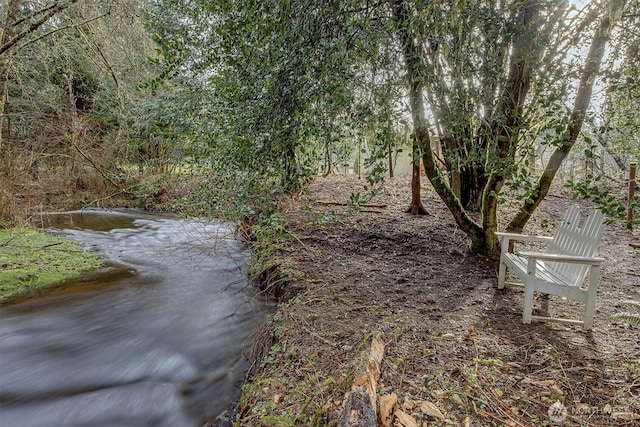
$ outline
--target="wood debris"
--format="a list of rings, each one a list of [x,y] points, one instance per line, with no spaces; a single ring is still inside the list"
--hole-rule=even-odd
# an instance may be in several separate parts
[[[380,376],[380,367],[384,353],[384,343],[382,334],[378,334],[372,339],[371,348],[367,360],[366,368],[364,373],[356,377],[352,391],[347,394],[339,420],[339,426],[344,427],[358,426],[359,427],[377,427],[377,409],[378,405],[377,390],[377,383]]]

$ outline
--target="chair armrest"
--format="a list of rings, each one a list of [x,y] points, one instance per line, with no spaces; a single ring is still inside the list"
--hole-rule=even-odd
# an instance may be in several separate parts
[[[532,252],[522,251],[524,252],[519,252],[519,255],[526,258],[532,258],[537,260],[557,262],[572,263],[578,263],[592,265],[599,265],[603,263],[606,259],[599,257],[589,257],[569,255]]]
[[[553,240],[553,237],[545,236],[539,236],[520,234],[515,233],[495,232],[495,235],[502,239],[502,238],[506,238],[509,240],[522,241],[545,242],[549,242]]]

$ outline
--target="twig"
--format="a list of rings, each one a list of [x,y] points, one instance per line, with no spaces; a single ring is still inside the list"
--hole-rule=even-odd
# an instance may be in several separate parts
[[[41,250],[42,249],[45,249],[50,247],[62,244],[64,242],[56,242],[54,243],[49,244],[42,246]]]
[[[121,189],[118,191],[110,195],[91,201],[88,205],[89,206],[96,204],[100,202],[111,198],[124,193],[130,190],[135,187],[126,187],[128,188]]]
[[[74,148],[88,161],[89,161],[92,166],[110,183],[115,187],[119,189],[120,188],[111,178],[107,176],[103,170],[98,166],[97,166],[95,162],[75,144],[74,143]]]
[[[290,235],[296,239],[302,246],[304,249],[310,252],[314,252],[308,248],[294,233],[290,232],[285,229],[284,232]]]
[[[11,241],[15,239],[18,236],[14,236],[12,237],[5,242],[1,244],[0,243],[0,247],[4,247],[8,245]]]
[[[316,201],[313,203],[328,205],[345,206],[349,206],[349,203],[342,202],[326,201]],[[366,207],[381,208],[385,208],[388,206],[385,204],[364,204],[360,206]]]

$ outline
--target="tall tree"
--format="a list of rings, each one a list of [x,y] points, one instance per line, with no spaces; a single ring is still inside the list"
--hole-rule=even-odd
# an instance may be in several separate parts
[[[178,7],[175,2],[164,3],[190,17],[183,20],[191,25],[198,24],[177,52],[190,52],[195,63],[203,64],[214,88],[213,105],[222,105],[226,136],[224,146],[244,147],[245,158],[273,168],[274,158],[284,162],[305,149],[315,116],[329,104],[334,111],[349,111],[373,89],[362,84],[359,71],[388,65],[382,58],[394,58],[403,65],[407,91],[393,103],[400,110],[404,96],[408,96],[416,151],[421,156],[427,176],[461,228],[469,235],[473,252],[497,253],[498,204],[507,183],[523,204],[506,229],[520,232],[547,193],[555,174],[576,141],[586,113],[607,42],[625,6],[625,0],[609,0],[605,6],[593,3],[576,12],[565,2],[530,0],[506,1],[490,0],[428,1],[391,0],[376,2],[349,0],[326,3],[297,0],[265,2],[234,2],[209,0],[203,8],[201,2]],[[521,166],[541,129],[552,131],[555,150],[539,177],[525,176]],[[570,61],[566,54],[581,49],[580,40],[590,39],[584,61]],[[412,206],[420,205],[419,185],[413,187]],[[562,103],[575,88],[573,108]],[[480,211],[480,221],[476,221],[470,211]],[[399,74],[390,73],[399,85]]]
[[[509,32],[508,43],[504,43],[496,58],[506,57],[504,47],[510,54],[505,68],[506,77],[498,81],[500,85],[484,84],[483,89],[497,88],[495,102],[485,105],[485,115],[471,132],[467,122],[457,128],[462,130],[461,143],[456,144],[458,156],[473,166],[474,172],[482,171],[482,183],[473,185],[481,195],[482,222],[478,223],[469,216],[461,198],[437,168],[432,150],[426,150],[423,158],[426,172],[434,187],[451,211],[460,227],[470,236],[473,251],[495,253],[499,250],[496,237],[498,200],[506,180],[514,175],[516,158],[526,118],[525,113],[533,79],[542,67],[542,59],[555,26],[560,12],[554,4],[536,1],[515,2],[507,18]],[[510,231],[521,231],[539,204],[547,194],[554,176],[574,144],[579,133],[590,101],[593,85],[601,64],[605,47],[614,25],[621,16],[625,2],[613,0],[604,12],[596,27],[585,62],[581,69],[574,105],[571,111],[566,129],[562,132],[556,148],[538,181],[530,190],[520,210],[506,228]],[[424,75],[437,74],[429,69],[438,66],[425,60],[424,49],[412,41],[421,38],[410,31],[412,21],[407,2],[400,0],[395,3],[395,13],[407,65],[411,88],[410,97],[416,135],[423,147],[431,147],[423,105]],[[450,85],[472,86],[451,76]],[[466,145],[481,156],[476,156],[460,149]],[[440,88],[449,83],[436,78],[436,86]],[[444,110],[461,111],[448,102]],[[459,131],[447,125],[451,135],[460,135]],[[440,90],[450,94],[451,89],[446,88]],[[443,109],[434,108],[434,115]],[[430,99],[436,95],[432,91]]]

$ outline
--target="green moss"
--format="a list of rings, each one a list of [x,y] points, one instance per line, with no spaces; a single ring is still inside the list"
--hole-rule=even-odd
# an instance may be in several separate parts
[[[77,278],[83,273],[101,267],[102,261],[94,254],[85,250],[75,242],[48,234],[29,227],[19,227],[8,229],[0,229],[0,304],[22,297],[38,294],[40,290]]]

